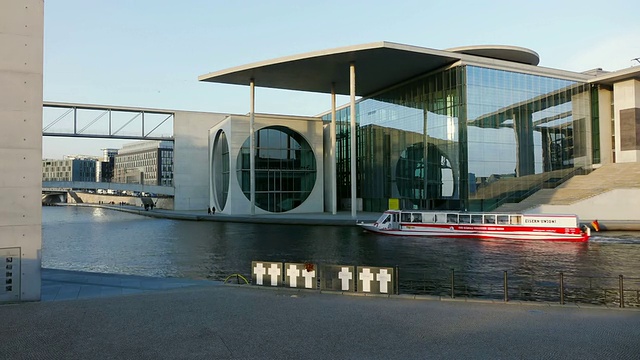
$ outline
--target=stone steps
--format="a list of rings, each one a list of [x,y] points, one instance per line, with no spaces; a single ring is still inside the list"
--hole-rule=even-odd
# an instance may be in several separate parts
[[[544,204],[553,205],[569,205],[583,200],[615,189],[624,188],[640,188],[640,163],[621,163],[617,164],[610,164],[604,165],[587,175],[578,175],[573,177],[554,189],[544,189],[537,192],[519,203],[510,203],[500,206],[496,211],[507,211],[520,212],[533,207]]]

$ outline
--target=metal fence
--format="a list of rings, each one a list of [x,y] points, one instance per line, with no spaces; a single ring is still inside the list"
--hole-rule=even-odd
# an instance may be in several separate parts
[[[563,273],[539,275],[510,273],[506,271],[488,277],[484,272],[481,277],[477,273],[460,271],[451,268],[445,275],[442,271],[435,275],[423,273],[421,278],[416,276],[403,277],[404,272],[400,273],[399,293],[422,295],[446,296],[453,298],[460,297],[492,299],[506,301],[530,301],[587,304],[627,307],[640,307],[640,278],[626,277],[622,275],[600,277],[569,275]]]
[[[571,303],[627,307],[640,307],[640,278],[621,276],[584,276],[564,273],[526,274],[516,272],[500,271],[488,274],[484,271],[460,271],[453,269],[441,269],[437,271],[424,271],[414,268],[401,268],[394,266],[394,285],[391,293],[400,294],[426,295],[457,298],[461,297],[505,301],[555,302],[561,304]],[[244,280],[250,284],[253,280]],[[318,284],[322,279],[318,278]]]

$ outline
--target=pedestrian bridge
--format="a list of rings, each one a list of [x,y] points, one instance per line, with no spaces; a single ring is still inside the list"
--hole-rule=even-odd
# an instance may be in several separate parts
[[[42,181],[42,190],[56,190],[79,189],[85,189],[96,190],[100,189],[122,191],[132,191],[153,193],[153,194],[169,196],[174,196],[176,188],[167,186],[147,185],[138,184],[118,183],[94,182],[66,181]]]

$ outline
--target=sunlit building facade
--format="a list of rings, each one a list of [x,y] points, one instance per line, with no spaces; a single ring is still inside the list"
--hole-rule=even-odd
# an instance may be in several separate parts
[[[591,138],[590,92],[591,86],[586,83],[544,76],[473,66],[459,66],[422,77],[359,101],[357,105],[357,190],[364,211],[381,211],[388,207],[388,198],[398,198],[402,208],[490,210],[505,202],[516,202],[549,183],[590,168],[594,157],[588,143]],[[350,157],[349,132],[350,107],[337,110],[337,168],[338,198],[349,198]],[[324,114],[323,119],[329,123],[331,114]]]
[[[352,210],[378,212],[388,209],[392,203],[404,209],[444,209],[478,211],[491,211],[507,203],[517,203],[542,189],[553,188],[576,175],[586,174],[604,165],[620,162],[640,162],[640,66],[609,72],[600,69],[578,72],[540,67],[538,54],[528,49],[510,46],[473,46],[439,50],[394,43],[379,42],[295,55],[232,68],[200,76],[200,81],[323,93],[331,95],[331,108],[318,116],[324,123],[323,167],[315,178],[324,180],[324,211]],[[260,188],[270,181],[259,175],[260,169],[254,170],[255,187]],[[349,103],[340,107],[336,106],[335,95],[349,95]],[[230,144],[247,138],[228,139]],[[261,163],[258,154],[254,163]]]
[[[90,157],[66,156],[63,160],[51,159],[42,159],[42,181],[56,181],[67,182],[71,181],[84,182],[96,182],[96,169],[97,159]]]
[[[114,163],[114,171],[113,182],[122,183],[168,186],[173,186],[173,143],[169,141],[142,141],[124,145],[115,156]]]

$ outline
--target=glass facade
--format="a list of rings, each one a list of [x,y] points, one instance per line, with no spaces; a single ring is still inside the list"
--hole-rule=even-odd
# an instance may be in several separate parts
[[[492,210],[506,202],[517,202],[541,188],[559,183],[590,164],[593,150],[586,142],[591,140],[591,115],[590,90],[588,85],[555,78],[466,65],[452,68],[428,75],[357,102],[357,197],[362,199],[363,211],[381,211],[387,209],[389,198],[399,198],[401,208],[483,210]],[[337,111],[337,176],[339,204],[344,204],[350,197],[349,115],[351,110],[347,107]],[[330,121],[331,114],[327,114],[323,120]]]
[[[230,177],[229,161],[230,157],[227,137],[225,131],[219,130],[215,137],[212,156],[211,177],[213,180],[213,193],[216,198],[216,203],[220,210],[224,210],[227,201],[229,190],[229,175]]]
[[[255,204],[261,209],[272,212],[284,212],[294,209],[307,199],[315,184],[317,170],[315,156],[308,142],[298,133],[288,128],[280,126],[271,126],[258,130],[255,134],[256,138],[255,151],[255,175],[256,197]],[[237,173],[238,181],[245,196],[250,200],[250,158],[249,139],[247,138],[239,153],[237,161]]]

